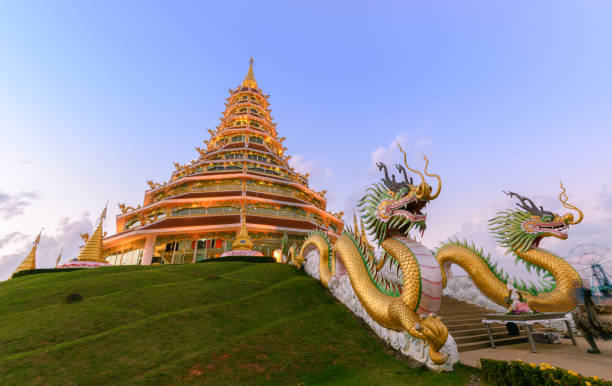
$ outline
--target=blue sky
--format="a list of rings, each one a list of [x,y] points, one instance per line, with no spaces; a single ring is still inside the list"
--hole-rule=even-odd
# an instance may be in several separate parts
[[[492,250],[496,247],[486,231],[486,221],[498,210],[514,205],[500,191],[509,189],[530,196],[555,211],[562,211],[557,201],[559,178],[566,184],[571,202],[585,210],[585,221],[571,230],[569,240],[543,245],[563,254],[579,243],[595,242],[612,247],[612,151],[612,96],[611,3],[606,1],[430,2],[202,2],[196,1],[158,2],[7,1],[0,4],[0,163],[0,278],[6,277],[23,257],[40,228],[44,226],[38,265],[50,267],[61,247],[66,257],[74,257],[80,241],[78,234],[89,230],[108,199],[111,212],[105,228],[113,234],[117,202],[141,204],[147,180],[167,181],[174,161],[184,163],[196,157],[195,147],[208,137],[207,129],[216,127],[229,88],[237,86],[246,73],[249,57],[254,55],[256,79],[270,98],[272,113],[297,168],[310,173],[313,188],[328,190],[329,210],[351,213],[364,188],[379,177],[373,164],[375,160],[400,161],[394,143],[399,140],[410,150],[410,163],[422,167],[422,151],[430,156],[430,170],[443,176],[443,194],[428,208],[429,226],[422,242],[431,247],[451,236],[464,236]]]

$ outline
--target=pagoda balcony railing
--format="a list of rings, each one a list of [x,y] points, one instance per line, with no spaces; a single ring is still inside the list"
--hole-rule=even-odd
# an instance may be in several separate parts
[[[236,101],[231,102],[230,107],[234,105],[238,105],[251,104],[255,106],[261,107],[264,106],[260,103],[252,100],[246,99],[248,100],[239,99],[234,100]]]
[[[148,224],[161,220],[162,218],[175,217],[208,216],[231,215],[240,214],[240,207],[230,206],[226,207],[204,207],[184,208],[172,210],[164,216],[157,217],[156,221],[149,220]],[[246,209],[246,215],[257,215],[261,216],[305,221],[318,226],[323,226],[323,220],[316,214],[310,214],[298,213],[294,211],[259,207],[250,207]],[[130,230],[134,230],[142,227],[140,221],[136,221],[125,227],[125,231]]]
[[[191,185],[189,190],[192,192],[205,192],[218,191],[220,192],[225,191],[229,191],[242,190],[242,184],[213,184],[215,185],[195,186]]]
[[[261,116],[257,114],[255,114],[251,112],[243,112],[235,111],[237,112],[233,112],[229,117],[243,116],[251,118],[255,118],[261,120],[267,121],[268,120],[266,116]]]
[[[266,217],[270,217],[290,219],[305,221],[321,226],[323,223],[319,216],[315,215],[308,216],[307,214],[297,213],[295,211],[258,207],[250,207],[246,208],[246,215],[258,215]],[[171,217],[194,216],[209,216],[226,215],[239,214],[241,209],[238,207],[199,207],[195,208],[184,208],[171,212]]]
[[[247,190],[251,191],[255,191],[263,193],[267,193],[289,197],[295,198],[305,202],[312,203],[314,204],[313,200],[308,200],[310,199],[305,198],[303,194],[299,194],[296,190],[286,190],[275,187],[265,185],[253,184],[247,184]]]
[[[222,215],[239,214],[241,209],[238,207],[211,207],[207,208],[203,207],[196,208],[184,208],[170,212],[172,217],[183,216],[201,216]]]

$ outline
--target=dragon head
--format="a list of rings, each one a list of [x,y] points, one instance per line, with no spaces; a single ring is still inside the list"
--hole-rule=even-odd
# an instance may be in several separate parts
[[[361,215],[370,234],[374,235],[379,244],[386,239],[388,234],[401,234],[407,236],[410,230],[415,228],[423,232],[426,227],[426,216],[422,211],[428,202],[438,197],[441,189],[441,179],[437,174],[427,174],[428,158],[423,156],[426,162],[424,173],[427,177],[435,177],[438,181],[437,191],[432,196],[432,188],[425,180],[423,173],[409,167],[406,160],[406,154],[398,143],[399,150],[404,154],[404,166],[397,164],[396,169],[403,174],[404,181],[396,181],[395,175],[389,175],[386,165],[381,162],[376,163],[380,171],[384,171],[384,178],[367,189],[366,195],[360,200],[359,204]],[[420,176],[421,183],[415,184],[412,177],[408,178],[406,169]]]
[[[568,197],[562,183],[559,199],[565,208],[574,210],[579,214],[576,221],[572,213],[567,213],[562,216],[535,205],[532,200],[513,192],[503,192],[513,198],[517,198],[520,202],[516,204],[521,210],[509,210],[498,212],[496,217],[489,221],[489,228],[504,247],[508,248],[508,252],[524,252],[534,247],[538,247],[540,241],[546,237],[555,237],[563,240],[568,238],[567,230],[570,225],[578,224],[583,218],[583,213],[576,207],[567,203]]]

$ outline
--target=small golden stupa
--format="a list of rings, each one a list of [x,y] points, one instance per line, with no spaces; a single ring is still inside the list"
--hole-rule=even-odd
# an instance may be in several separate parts
[[[34,269],[36,268],[36,253],[37,247],[40,241],[41,237],[42,229],[41,231],[35,240],[32,249],[13,273],[14,276],[17,272]]]
[[[103,253],[103,220],[105,219],[107,211],[107,207],[105,207],[100,217],[98,225],[91,236],[87,238],[86,244],[82,247],[77,258],[78,261],[87,261],[102,262],[106,263]]]
[[[243,205],[241,212],[241,228],[237,233],[236,238],[232,244],[232,251],[226,252],[221,255],[221,257],[232,256],[262,256],[264,255],[260,252],[252,250],[254,244],[249,235],[247,229],[246,219],[246,215],[245,210]]]
[[[252,250],[254,244],[248,234],[244,213],[242,213],[242,222],[240,231],[238,232],[235,240],[232,244],[232,250]]]
[[[103,231],[103,222],[106,217],[108,203],[101,215],[97,226],[90,237],[87,233],[81,234],[81,236],[85,242],[85,245],[81,247],[80,251],[77,257],[58,266],[61,255],[57,257],[56,268],[93,268],[106,266],[110,265],[105,260],[103,253],[103,239],[105,235]]]

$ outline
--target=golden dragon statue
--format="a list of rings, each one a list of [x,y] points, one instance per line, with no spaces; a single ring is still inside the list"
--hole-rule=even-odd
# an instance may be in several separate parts
[[[450,265],[456,264],[462,267],[468,274],[478,289],[491,300],[507,308],[508,284],[512,284],[522,295],[531,310],[541,312],[568,312],[576,307],[576,294],[582,283],[580,276],[572,266],[563,259],[539,247],[541,240],[547,237],[553,237],[564,240],[568,237],[567,230],[570,226],[582,222],[583,214],[578,208],[569,204],[565,188],[561,182],[561,191],[559,199],[565,208],[574,210],[579,214],[576,220],[571,212],[561,216],[536,205],[530,199],[513,192],[505,192],[509,197],[519,199],[517,205],[521,210],[512,209],[500,212],[493,219],[489,220],[489,228],[501,245],[516,257],[516,263],[520,262],[524,263],[528,272],[534,269],[540,278],[540,288],[531,282],[527,285],[523,280],[512,279],[492,262],[489,255],[485,256],[482,249],[476,249],[474,245],[456,240],[443,243],[436,254],[442,273],[443,286],[446,287],[447,275],[451,277]]]
[[[324,233],[313,233],[304,243],[299,254],[292,259],[294,264],[307,266],[310,259],[318,253],[318,273],[313,274],[329,289],[333,279],[346,275],[357,298],[371,319],[394,334],[399,332],[403,339],[413,337],[420,341],[424,358],[423,362],[441,365],[448,361],[448,354],[440,351],[448,340],[448,330],[435,313],[439,310],[442,292],[440,268],[430,250],[409,236],[411,231],[425,232],[427,216],[421,212],[428,202],[437,198],[441,189],[440,176],[427,173],[428,159],[424,156],[426,162],[424,174],[437,179],[438,185],[436,192],[432,195],[432,189],[421,172],[411,169],[406,162],[406,153],[399,147],[403,154],[405,167],[421,177],[421,182],[417,184],[407,176],[405,168],[399,164],[395,166],[403,175],[405,181],[396,181],[395,175],[389,176],[386,164],[376,163],[380,171],[384,170],[385,177],[367,189],[365,196],[359,201],[359,210],[369,232],[384,251],[379,259],[374,255],[374,248],[369,244],[362,225],[361,237],[356,223],[354,229],[346,228],[336,242],[332,243]]]

